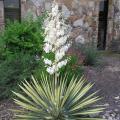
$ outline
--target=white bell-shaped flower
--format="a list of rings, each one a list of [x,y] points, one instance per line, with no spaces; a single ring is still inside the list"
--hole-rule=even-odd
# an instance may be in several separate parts
[[[59,9],[59,5],[57,3],[53,3],[52,8],[52,10],[50,14],[48,19],[47,20],[49,21],[44,21],[48,24],[45,24],[45,34],[46,36],[44,41],[45,43],[43,50],[44,48],[45,53],[49,54],[50,53],[54,53],[55,57],[54,60],[50,60],[49,58],[44,58],[44,62],[47,67],[46,71],[50,74],[53,74],[59,71],[59,69],[60,69],[67,64],[68,60],[69,59],[65,58],[65,53],[67,52],[71,45],[69,41],[68,40],[68,39],[70,35],[71,30],[71,26],[67,24],[65,24],[65,20],[62,15],[63,15],[61,11]]]

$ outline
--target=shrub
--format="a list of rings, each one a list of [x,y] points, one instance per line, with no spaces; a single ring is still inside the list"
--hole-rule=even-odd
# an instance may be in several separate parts
[[[72,76],[74,75],[80,78],[81,78],[82,74],[83,76],[84,71],[83,66],[78,64],[78,60],[77,56],[72,55],[68,57],[70,57],[70,59],[67,64],[67,65],[63,67],[60,71],[60,74],[63,78],[66,72],[66,70],[68,74],[69,72],[68,81],[70,81]]]
[[[23,21],[20,23],[17,21],[13,22],[9,22],[4,31],[1,35],[0,38],[0,46],[6,51],[11,53],[20,52],[34,54],[34,55],[37,54],[41,54],[43,45],[44,36],[43,34],[44,30],[43,30],[41,25],[38,21],[38,20],[33,21],[31,18],[31,21]]]
[[[84,45],[77,45],[76,50],[81,52],[84,56],[83,64],[89,66],[89,65],[92,66],[97,64],[98,63],[98,59],[100,55],[97,49],[97,48],[94,47],[94,45],[88,44]]]
[[[18,53],[20,54],[9,55],[7,58],[6,56],[6,60],[2,61],[0,64],[0,99],[2,99],[6,98],[11,97],[12,93],[11,94],[11,90],[19,90],[17,84],[19,84],[24,78],[28,80],[29,80],[29,75],[30,77],[32,73],[33,75],[34,69],[36,69],[37,68],[39,64],[38,64],[37,60],[36,62],[34,56],[28,55],[29,54]]]
[[[96,65],[97,64],[99,55],[97,50],[95,48],[91,47],[86,47],[88,48],[85,48],[83,52],[85,56],[84,63],[86,65],[91,65],[89,66]]]
[[[43,74],[41,78],[40,83],[32,77],[32,83],[28,83],[26,80],[23,84],[24,85],[20,85],[20,87],[23,92],[22,94],[15,92],[14,93],[17,97],[18,98],[14,99],[15,103],[21,107],[23,109],[18,110],[14,110],[15,112],[15,118],[20,120],[24,119],[29,120],[35,120],[39,119],[46,120],[80,120],[78,119],[85,120],[99,120],[96,118],[90,118],[89,115],[95,114],[100,112],[104,109],[103,108],[99,108],[91,107],[92,104],[96,103],[96,102],[101,99],[99,97],[95,97],[96,92],[89,95],[88,94],[89,90],[91,89],[93,85],[89,83],[90,84],[86,84],[85,79],[81,78],[79,81],[78,78],[73,76],[70,82],[67,86],[67,80],[68,76],[67,74],[63,77],[60,78],[55,76],[46,76]]]
[[[40,59],[42,52],[43,43],[44,37],[44,31],[42,27],[43,17],[41,17],[35,20],[31,19],[22,21],[21,22],[20,24],[18,21],[13,22],[9,22],[6,27],[4,31],[1,33],[0,38],[0,90],[1,94],[0,95],[0,99],[6,98],[11,96],[11,90],[13,90],[18,89],[17,84],[21,82],[24,78],[29,80],[29,76],[34,73],[35,70],[38,69],[39,65],[39,63],[37,59]]]

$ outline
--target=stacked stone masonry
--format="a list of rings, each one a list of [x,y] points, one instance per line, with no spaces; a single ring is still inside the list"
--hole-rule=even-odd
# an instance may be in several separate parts
[[[72,39],[76,42],[81,44],[86,43],[92,43],[96,45],[97,48],[98,38],[98,33],[99,15],[99,10],[100,2],[104,0],[55,0],[60,4],[62,4],[64,15],[68,19],[70,23],[73,28],[71,35]],[[119,52],[120,50],[120,0],[109,0],[108,21],[107,29],[106,49],[117,49]],[[51,10],[51,2],[54,0],[21,0],[21,16],[23,20],[28,14],[32,14],[34,17],[39,16],[46,10]],[[2,1],[0,1],[0,26],[3,25],[3,12]]]
[[[120,53],[120,0],[110,0],[109,3],[108,18],[108,23],[107,38],[107,49],[109,50],[116,51]]]
[[[63,10],[65,17],[67,17],[70,23],[73,28],[71,35],[71,36],[75,41],[76,42],[81,43],[94,42],[96,44],[97,37],[98,15],[99,3],[98,1],[90,0],[60,0],[56,2],[58,2],[63,5]],[[34,0],[28,1],[23,0],[22,3],[22,15],[23,19],[26,15],[26,13],[28,13],[32,11],[34,16],[42,15],[40,14],[45,10],[50,10],[51,8],[51,4],[52,0]]]

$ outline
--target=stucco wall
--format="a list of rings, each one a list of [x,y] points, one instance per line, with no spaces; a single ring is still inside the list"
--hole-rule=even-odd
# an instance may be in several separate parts
[[[0,30],[3,28],[4,24],[4,16],[3,5],[3,1],[0,1]]]

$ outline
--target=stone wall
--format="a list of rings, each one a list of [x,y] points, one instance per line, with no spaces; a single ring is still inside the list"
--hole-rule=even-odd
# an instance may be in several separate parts
[[[73,28],[73,30],[71,34],[72,37],[75,41],[76,42],[83,44],[88,42],[92,42],[96,44],[97,43],[97,39],[98,17],[99,3],[98,1],[100,0],[55,0],[62,4],[65,17],[67,17],[70,22],[70,23]],[[22,0],[22,16],[23,18],[32,11],[33,15],[36,16],[41,15],[41,13],[45,10],[50,10],[51,8],[51,1],[53,0]]]
[[[114,14],[113,27],[113,38],[110,44],[110,47],[109,47],[112,51],[116,51],[120,53],[120,0],[114,0],[114,5],[113,3],[114,7]]]
[[[115,0],[114,5],[115,6],[114,11],[114,39],[117,40],[119,39],[120,41],[120,0]]]
[[[55,0],[58,2],[61,4],[62,4],[63,8],[64,16],[67,17],[70,22],[70,23],[73,28],[71,35],[74,41],[78,43],[84,44],[85,43],[91,42],[95,44],[95,46],[97,46],[98,38],[98,30],[99,6],[99,2],[103,0]],[[106,45],[106,49],[111,49],[115,50],[120,51],[120,0],[109,0],[108,21],[107,38]],[[54,0],[21,0],[21,13],[22,19],[23,19],[30,14],[34,15],[32,16],[35,17],[40,15],[46,10],[51,10],[51,2]],[[4,20],[3,1],[0,1],[0,29],[3,28],[4,24]]]
[[[71,8],[73,12],[73,13],[70,17],[71,23],[73,27],[73,35],[72,35],[75,40],[75,42],[82,43],[82,44],[86,43],[91,42],[95,44],[97,43],[97,36],[98,32],[97,34],[98,29],[97,31],[98,25],[98,14],[99,6],[99,2],[94,0],[88,0],[90,1],[86,0],[87,1],[83,0],[73,0],[71,3]]]
[[[108,24],[107,39],[107,47],[106,49],[114,51],[120,52],[120,0],[109,0],[109,7],[108,20]]]
[[[4,26],[4,16],[3,5],[3,1],[0,1],[0,31]]]
[[[46,10],[50,10],[51,8],[51,0],[21,0],[21,14],[22,18],[23,18],[29,15],[29,14],[32,15],[33,15],[33,17],[39,16]]]

